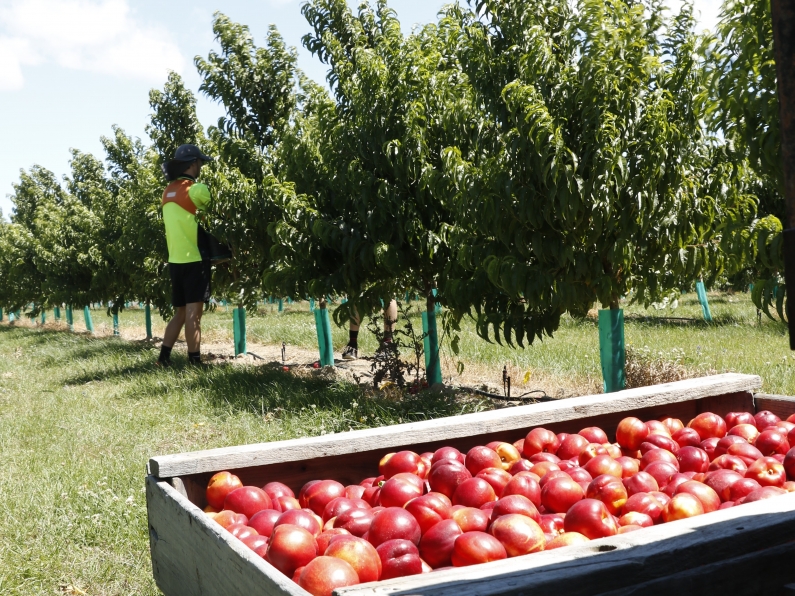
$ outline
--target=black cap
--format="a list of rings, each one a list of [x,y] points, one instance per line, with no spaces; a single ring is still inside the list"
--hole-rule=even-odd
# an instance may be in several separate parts
[[[183,173],[187,163],[199,160],[203,162],[212,161],[214,159],[206,155],[195,145],[191,144],[183,144],[176,150],[174,158],[162,164],[161,168],[167,180],[171,181],[176,179]]]
[[[176,151],[172,161],[185,162],[190,162],[198,159],[204,162],[213,161],[213,158],[206,155],[195,145],[191,144],[182,144]]]

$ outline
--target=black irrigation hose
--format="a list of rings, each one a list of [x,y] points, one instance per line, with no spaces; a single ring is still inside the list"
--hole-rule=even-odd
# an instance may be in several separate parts
[[[473,388],[465,387],[459,387],[459,389],[494,399],[509,401],[520,400],[534,400],[538,402],[542,402],[555,401],[555,399],[549,396],[542,390],[538,389],[529,391],[517,396],[507,396],[496,394]],[[533,396],[529,394],[541,393],[541,396]]]

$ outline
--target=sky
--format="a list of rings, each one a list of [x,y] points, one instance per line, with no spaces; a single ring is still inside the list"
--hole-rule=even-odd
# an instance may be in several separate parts
[[[149,89],[162,87],[170,70],[179,73],[197,96],[199,118],[205,127],[215,123],[224,112],[220,106],[197,93],[200,81],[192,60],[216,48],[211,27],[213,12],[220,10],[234,21],[247,25],[257,45],[263,45],[270,24],[275,24],[288,45],[298,48],[299,67],[310,77],[322,84],[326,73],[324,66],[301,46],[301,37],[310,30],[300,11],[301,0],[201,0],[158,2],[151,0],[0,0],[0,208],[6,219],[13,209],[9,196],[22,171],[36,164],[52,171],[60,178],[68,173],[71,147],[104,158],[100,137],[112,135],[112,125],[118,125],[128,133],[149,142],[144,130],[150,113],[148,98]],[[390,0],[407,34],[414,24],[433,22],[442,6],[451,0]],[[717,19],[720,0],[693,0],[701,28],[712,29]]]

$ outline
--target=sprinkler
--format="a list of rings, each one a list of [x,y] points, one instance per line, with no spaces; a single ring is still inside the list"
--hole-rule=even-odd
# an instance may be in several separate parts
[[[284,342],[282,342],[281,353],[281,355],[283,363],[286,361],[286,343]]]

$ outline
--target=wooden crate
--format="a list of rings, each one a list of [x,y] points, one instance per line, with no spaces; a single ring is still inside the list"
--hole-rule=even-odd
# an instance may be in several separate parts
[[[381,455],[398,450],[431,451],[445,444],[464,450],[499,438],[510,441],[522,438],[531,427],[542,426],[556,432],[574,432],[594,424],[612,433],[620,419],[631,414],[645,420],[671,415],[686,421],[701,412],[758,411],[768,409],[785,418],[795,412],[795,398],[754,393],[762,384],[758,376],[726,374],[661,385],[421,422],[309,438],[154,457],[149,461],[146,483],[153,574],[159,587],[167,595],[304,595],[308,594],[203,514],[205,486],[212,473],[233,469],[245,484],[261,485],[277,479],[297,491],[308,479],[333,478],[347,485],[376,474]],[[784,593],[784,586],[795,581],[795,493],[567,548],[475,566],[355,586],[337,591],[341,596],[408,595],[461,596],[540,594],[731,594]]]

